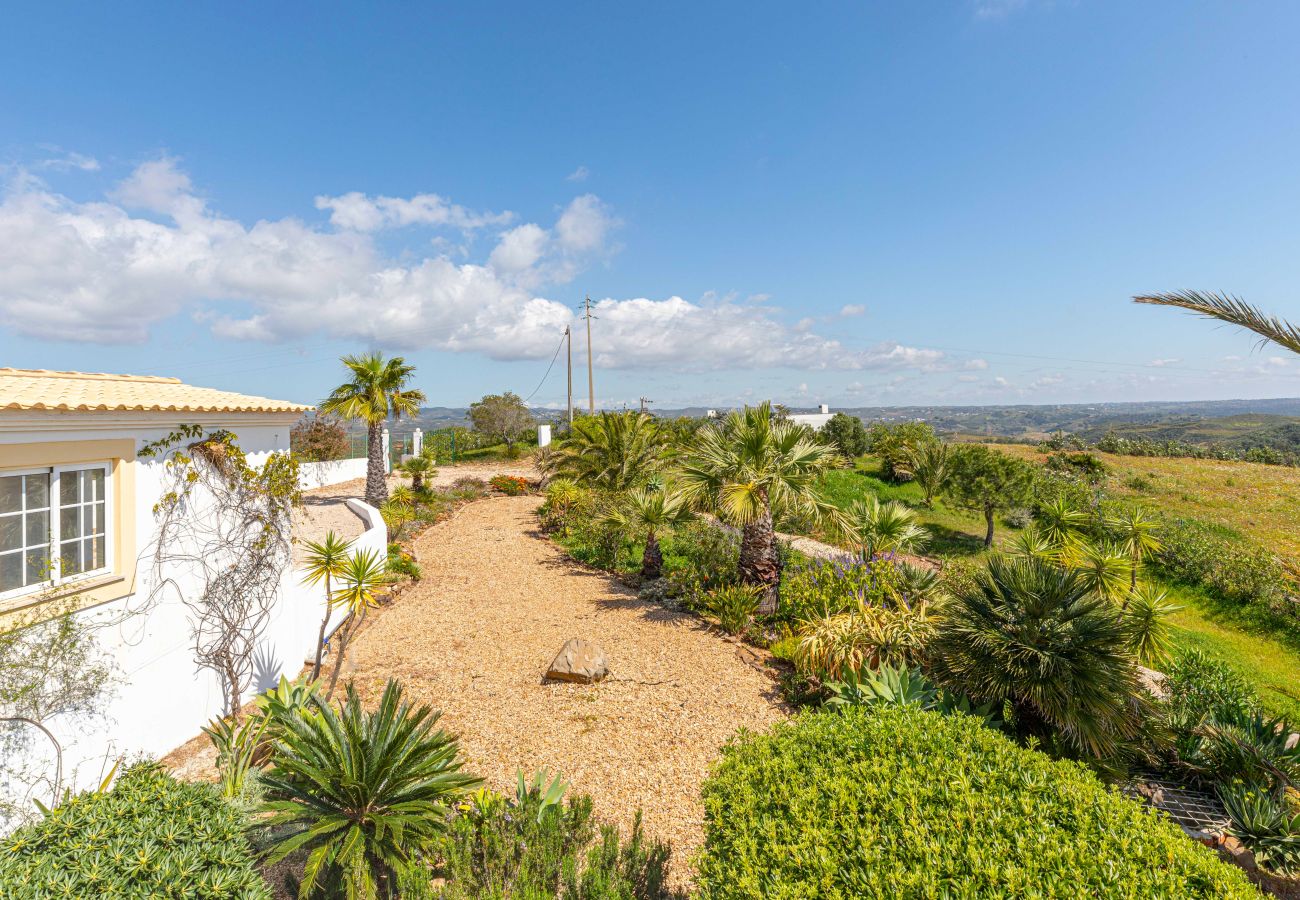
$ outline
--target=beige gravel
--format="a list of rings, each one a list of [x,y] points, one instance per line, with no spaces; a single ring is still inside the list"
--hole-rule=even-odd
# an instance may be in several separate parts
[[[541,766],[562,773],[574,790],[592,795],[598,816],[628,827],[637,808],[643,809],[647,832],[672,841],[678,880],[688,877],[687,862],[702,841],[699,788],[722,744],[740,728],[762,729],[786,715],[775,682],[744,659],[753,658],[694,618],[639,599],[608,576],[574,564],[536,530],[537,496],[483,500],[466,506],[453,519],[430,528],[416,540],[424,577],[359,636],[353,653],[358,687],[372,701],[388,676],[402,680],[411,698],[443,710],[443,725],[460,737],[469,768],[499,789],[511,791],[517,768],[529,773]],[[595,641],[606,651],[612,676],[599,685],[544,684],[541,676],[563,643],[573,636]]]

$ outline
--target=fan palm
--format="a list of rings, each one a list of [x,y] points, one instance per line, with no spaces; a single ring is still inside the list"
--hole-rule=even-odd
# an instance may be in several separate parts
[[[334,608],[332,582],[343,574],[352,542],[343,540],[332,529],[321,542],[307,541],[304,545],[305,551],[302,570],[304,583],[313,586],[323,581],[326,599],[326,608],[320,627],[312,671],[309,681],[314,681],[320,676],[326,629]]]
[[[1234,296],[1220,293],[1192,291],[1180,291],[1134,296],[1134,302],[1176,307],[1252,331],[1259,335],[1262,342],[1272,342],[1295,353],[1300,353],[1300,327],[1274,316],[1267,315],[1258,308]]]
[[[445,827],[454,802],[481,781],[463,772],[457,741],[443,729],[434,729],[440,715],[426,706],[415,708],[402,700],[402,688],[390,679],[374,712],[366,713],[351,685],[338,712],[327,704],[289,716],[274,747],[271,766],[262,781],[271,799],[263,807],[274,815],[264,823],[276,841],[268,859],[274,863],[301,849],[308,852],[298,897],[304,899],[318,892],[341,892],[351,900],[394,896],[397,879],[415,865],[419,851],[430,847]]]
[[[348,557],[339,576],[340,585],[331,596],[331,602],[337,608],[345,610],[346,617],[338,630],[338,649],[330,683],[325,698],[331,698],[342,668],[349,642],[360,626],[367,611],[378,606],[381,592],[393,580],[387,571],[386,559],[374,550],[363,550],[354,553]]]
[[[856,501],[851,507],[848,513],[853,535],[865,563],[882,553],[913,553],[922,548],[928,537],[928,531],[917,523],[915,512],[897,501],[882,503],[873,495],[867,499]]]
[[[693,506],[714,511],[725,521],[742,529],[738,574],[744,583],[762,586],[764,593],[758,612],[766,616],[776,612],[780,575],[773,523],[773,508],[815,520],[830,521],[840,530],[848,531],[847,521],[820,491],[820,474],[836,465],[838,452],[809,434],[803,427],[777,418],[768,403],[731,413],[716,426],[701,428],[683,452],[677,482]]]
[[[598,415],[582,417],[575,420],[569,434],[553,446],[545,461],[547,475],[565,478],[585,486],[614,491],[624,491],[644,483],[659,465],[660,445],[658,430],[652,417],[644,413],[624,412],[603,412]]]
[[[913,478],[924,490],[924,505],[932,508],[934,496],[943,490],[949,476],[949,444],[937,441],[925,441],[908,450],[908,456]]]
[[[1131,560],[1130,590],[1135,591],[1137,587],[1137,577],[1139,569],[1147,557],[1162,550],[1162,545],[1157,535],[1161,527],[1159,520],[1150,517],[1140,507],[1126,506],[1108,518],[1105,523],[1106,530]]]
[[[416,495],[421,494],[424,489],[424,479],[436,473],[435,462],[432,456],[426,453],[421,453],[402,462],[399,467],[401,471],[411,477],[411,489]]]
[[[1015,711],[1017,728],[1022,737],[1059,738],[1070,751],[1099,760],[1112,758],[1124,744],[1138,736],[1142,726],[1138,714],[1142,702],[1134,661],[1128,650],[1128,632],[1117,610],[1089,589],[1077,574],[1041,561],[994,557],[973,585],[948,602],[930,653],[935,676],[980,701],[1009,702]]]
[[[688,521],[693,514],[683,495],[673,492],[644,488],[628,492],[621,500],[604,518],[606,523],[624,531],[634,530],[646,534],[641,573],[642,579],[651,580],[661,577],[663,558],[657,536],[661,530]]]
[[[386,359],[379,351],[365,354],[344,356],[342,362],[349,372],[352,379],[337,387],[320,405],[320,412],[365,422],[368,430],[368,460],[365,498],[367,503],[377,508],[386,500],[385,465],[382,443],[383,426],[389,417],[411,416],[418,414],[420,404],[425,401],[424,392],[407,387],[414,373],[414,366],[407,364],[401,356]]]

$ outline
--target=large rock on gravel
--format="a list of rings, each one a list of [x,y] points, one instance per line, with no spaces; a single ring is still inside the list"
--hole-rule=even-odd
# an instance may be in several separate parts
[[[603,650],[595,644],[579,638],[572,638],[565,643],[547,670],[545,679],[589,684],[600,681],[608,675],[607,661]]]

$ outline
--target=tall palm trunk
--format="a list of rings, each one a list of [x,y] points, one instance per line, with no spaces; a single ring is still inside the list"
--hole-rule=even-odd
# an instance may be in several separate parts
[[[648,581],[659,578],[662,574],[663,556],[654,530],[650,529],[647,534],[643,557],[641,573],[642,578]]]
[[[382,436],[383,422],[373,422],[368,424],[368,459],[365,498],[368,505],[377,508],[387,501],[388,497],[385,476],[385,465]]]
[[[743,526],[739,562],[739,575],[742,583],[763,587],[763,592],[757,611],[758,615],[773,615],[777,610],[780,576],[780,569],[776,551],[773,521],[770,507],[765,504],[763,513],[753,521]]]

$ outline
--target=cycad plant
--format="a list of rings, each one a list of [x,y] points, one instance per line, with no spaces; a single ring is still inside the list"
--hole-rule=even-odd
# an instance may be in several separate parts
[[[382,437],[383,426],[389,417],[414,416],[425,399],[423,392],[408,387],[415,369],[401,357],[385,358],[380,352],[345,356],[341,361],[349,372],[350,380],[336,388],[320,405],[320,413],[366,422],[368,432],[368,459],[365,500],[370,505],[378,509],[387,498]]]
[[[1133,656],[1128,649],[1128,632],[1116,608],[1089,589],[1078,574],[1044,562],[993,556],[972,587],[960,592],[946,605],[930,655],[934,676],[980,702],[1010,702],[1019,736],[1058,742],[1066,752],[1100,761],[1110,761],[1142,732],[1143,701]]]
[[[924,491],[924,503],[927,508],[933,507],[933,498],[942,491],[948,479],[950,469],[949,462],[949,444],[938,441],[926,441],[918,444],[908,451],[913,478]]]
[[[334,581],[342,576],[353,542],[344,540],[331,529],[321,542],[307,541],[304,545],[305,553],[303,563],[303,582],[308,585],[315,585],[323,582],[327,603],[319,630],[310,681],[314,681],[320,676],[326,629],[335,606],[332,599]]]
[[[643,484],[654,473],[660,462],[661,441],[653,418],[644,413],[622,412],[604,412],[576,419],[568,435],[554,445],[544,461],[547,474],[571,480],[583,486],[611,491],[624,491]]]
[[[817,521],[831,521],[843,531],[848,527],[839,511],[823,497],[819,486],[821,474],[835,465],[839,456],[834,448],[819,441],[803,427],[776,417],[768,403],[732,413],[715,426],[701,428],[683,453],[677,482],[694,507],[715,512],[726,522],[742,529],[738,574],[742,582],[763,587],[764,596],[757,613],[771,616],[777,607],[780,572],[773,522],[774,508]]]
[[[604,517],[605,524],[623,532],[631,531],[644,534],[645,538],[641,575],[644,580],[654,580],[662,575],[663,558],[658,538],[663,530],[690,520],[693,514],[683,495],[665,490],[654,490],[643,488],[631,491],[624,495]]]
[[[881,503],[875,495],[867,499],[856,501],[851,507],[848,514],[851,525],[851,532],[864,562],[868,562],[882,554],[893,553],[911,554],[923,548],[928,538],[928,531],[918,523],[916,512],[896,501]]]
[[[330,597],[333,605],[346,611],[346,617],[336,632],[337,649],[334,666],[326,696],[327,701],[333,695],[350,641],[360,627],[368,610],[378,606],[381,593],[393,580],[387,569],[386,558],[374,550],[361,550],[349,556],[339,576],[340,585]]]
[[[291,715],[274,747],[271,767],[262,779],[270,798],[263,808],[274,815],[264,823],[275,843],[268,859],[274,863],[301,849],[308,853],[298,896],[304,900],[318,892],[360,900],[394,896],[397,881],[418,863],[420,851],[430,848],[446,826],[453,803],[481,781],[463,772],[457,740],[436,726],[439,715],[427,706],[414,707],[403,701],[401,685],[390,679],[375,711],[366,713],[351,684],[339,711],[326,704]]]

